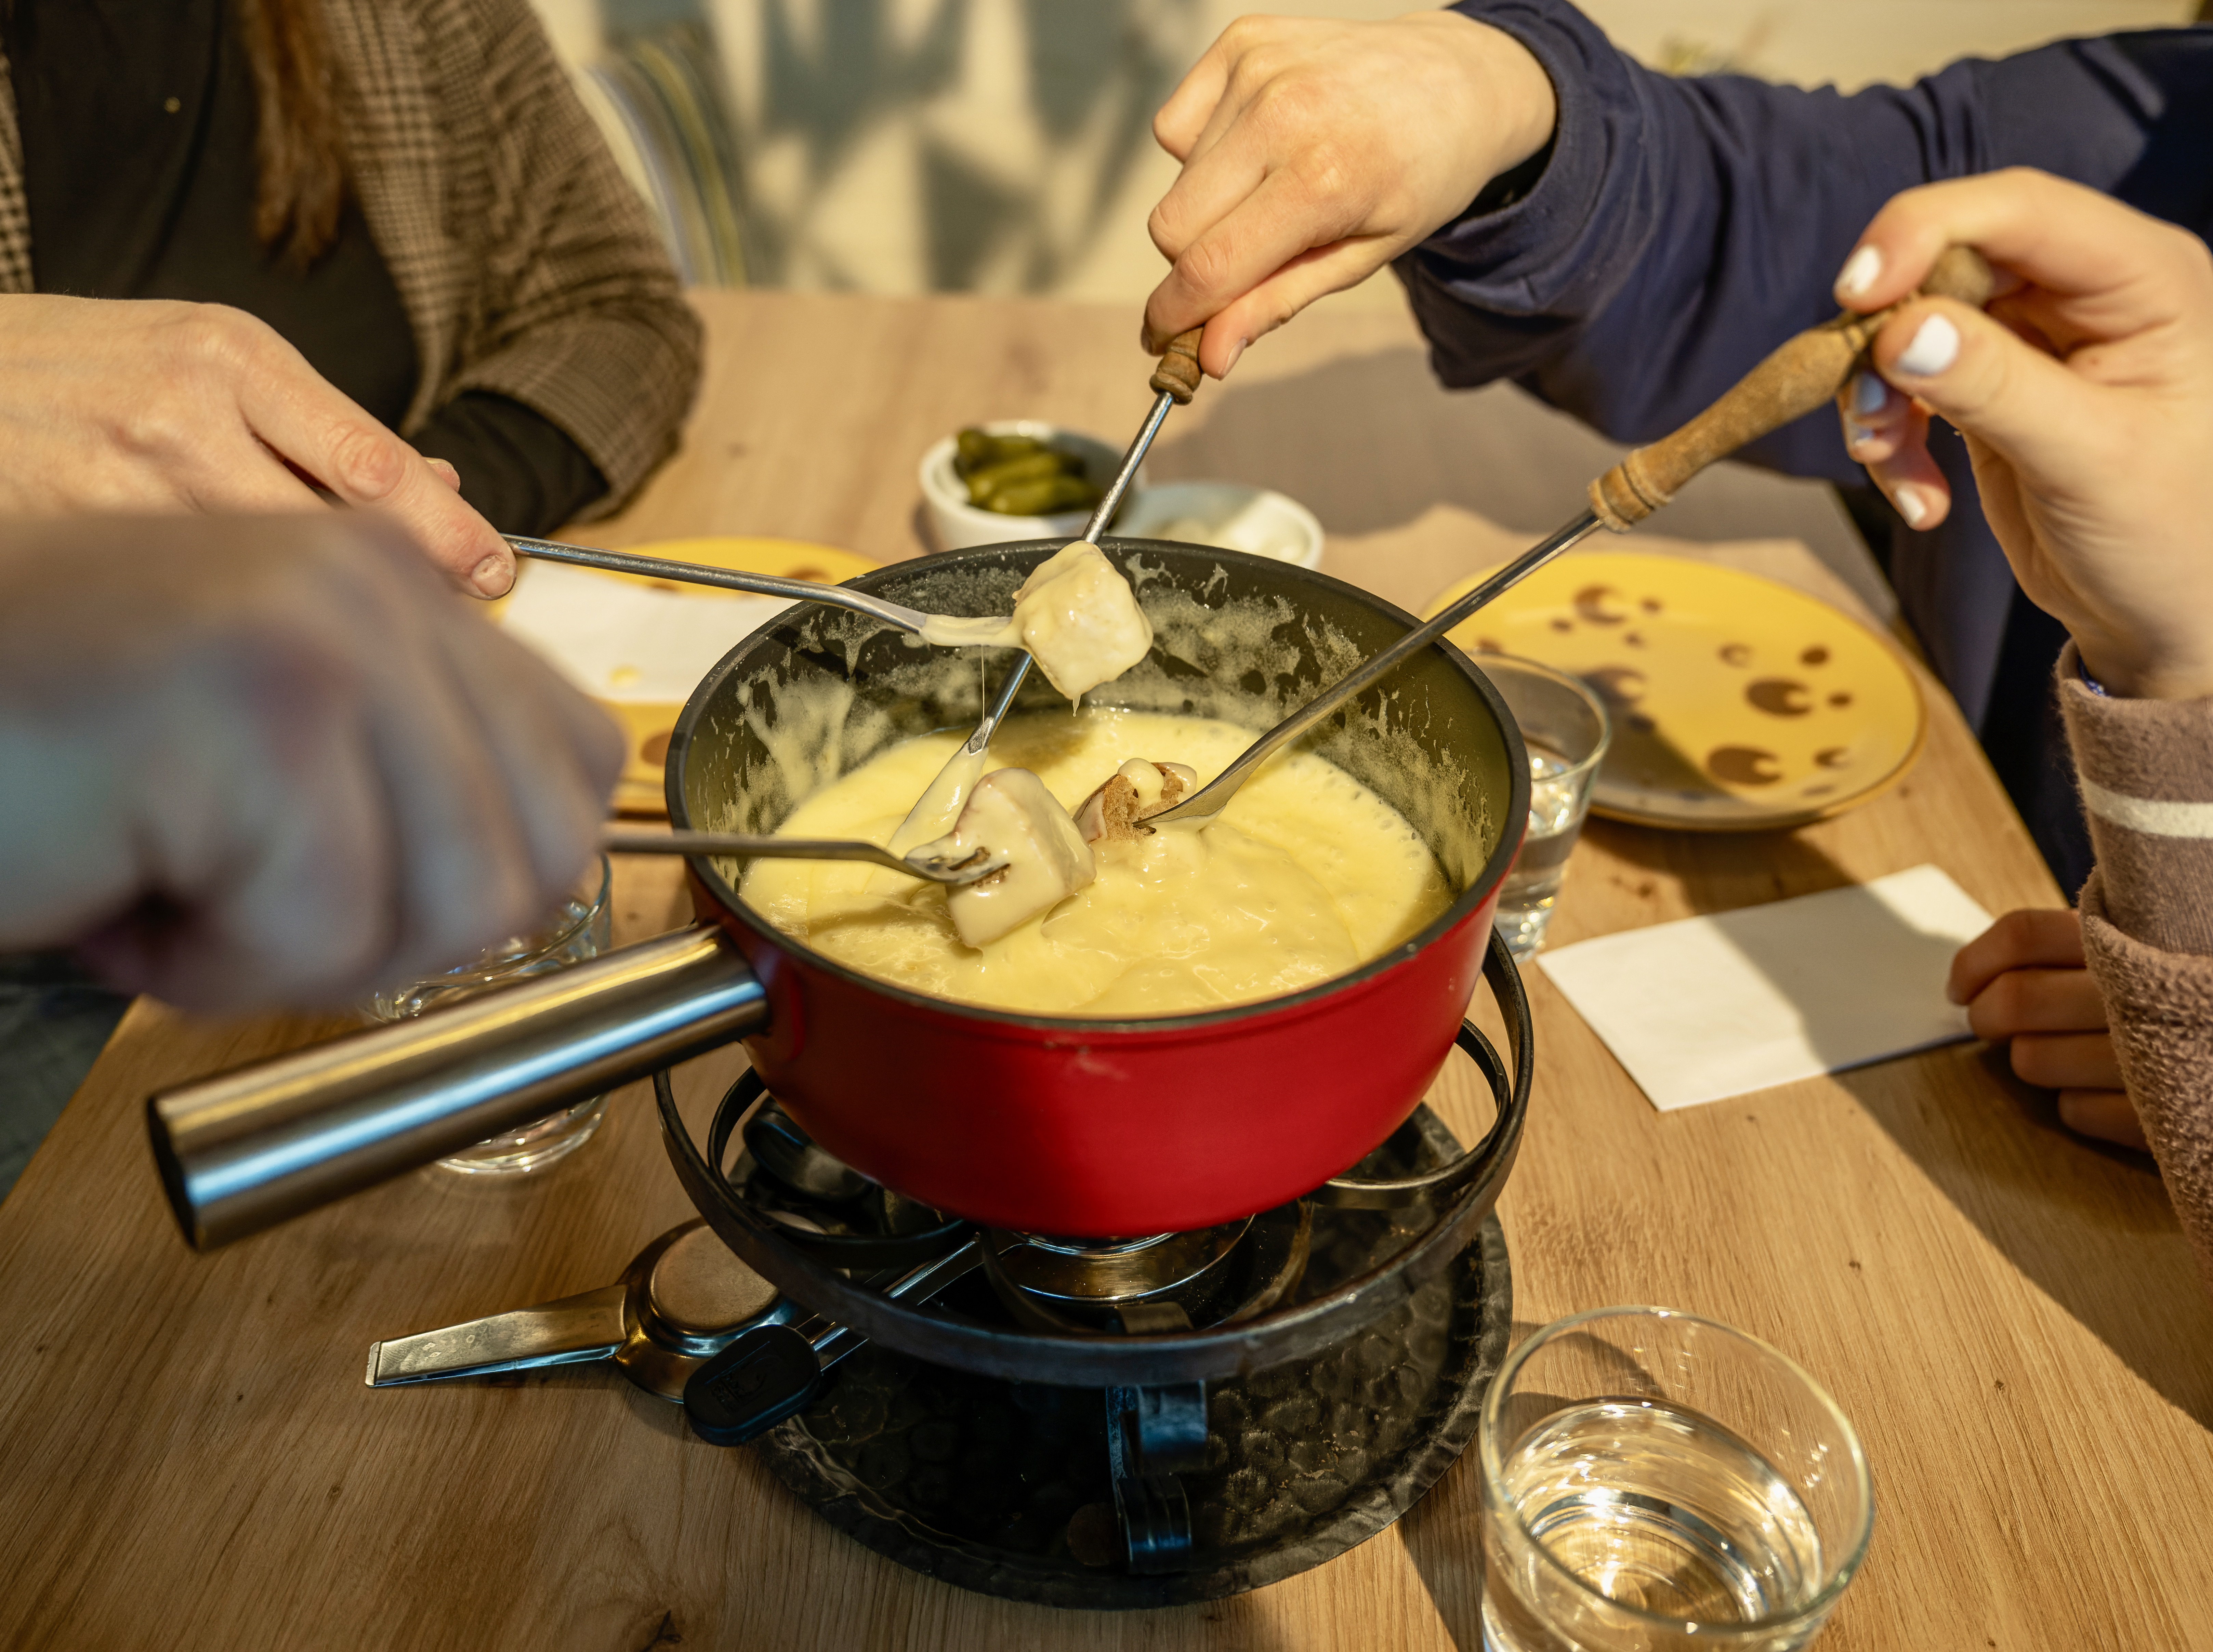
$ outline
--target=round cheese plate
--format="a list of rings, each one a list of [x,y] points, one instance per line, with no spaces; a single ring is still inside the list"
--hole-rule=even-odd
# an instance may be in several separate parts
[[[1911,766],[1925,739],[1926,708],[1917,683],[1896,645],[1837,608],[1794,587],[1724,566],[1649,552],[1602,552],[1564,556],[1509,591],[1449,633],[1460,648],[1530,657],[1587,680],[1606,701],[1613,736],[1594,787],[1593,812],[1631,823],[1699,831],[1770,830],[1801,825],[1857,807],[1898,782]],[[1424,611],[1433,616],[1484,577],[1488,569],[1442,592]]]

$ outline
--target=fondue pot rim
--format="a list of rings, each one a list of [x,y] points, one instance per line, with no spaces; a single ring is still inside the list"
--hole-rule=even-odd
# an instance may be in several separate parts
[[[1482,868],[1440,915],[1420,930],[1355,968],[1299,991],[1202,1011],[1123,1019],[1025,1013],[924,993],[850,967],[811,948],[753,911],[708,856],[686,856],[693,878],[713,899],[723,918],[741,923],[766,942],[802,954],[810,966],[921,1009],[990,1024],[1068,1033],[1071,1042],[1106,1034],[1167,1034],[1204,1030],[1280,1011],[1294,1011],[1331,995],[1358,989],[1412,957],[1467,920],[1503,881],[1526,829],[1530,783],[1527,760],[1512,761],[1521,739],[1518,726],[1494,685],[1466,653],[1442,637],[1430,646],[1467,678],[1491,710],[1509,748],[1509,787],[1497,842]],[[780,613],[738,641],[695,687],[672,732],[665,764],[665,795],[671,826],[681,830],[692,827],[682,780],[693,735],[716,692],[747,652],[789,619]],[[1269,557],[1176,541],[1105,535],[1100,547],[1111,554],[1158,552],[1198,555],[1266,570],[1299,586],[1324,588],[1347,594],[1410,631],[1421,623],[1416,617],[1363,588]],[[970,547],[893,563],[841,582],[873,594],[880,583],[940,566],[972,566],[981,561],[1034,554],[1040,561],[1070,542],[1057,539]]]

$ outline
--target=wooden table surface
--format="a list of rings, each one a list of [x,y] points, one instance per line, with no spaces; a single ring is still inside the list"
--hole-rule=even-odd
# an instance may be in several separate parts
[[[1062,1613],[977,1597],[910,1574],[836,1533],[788,1497],[752,1456],[692,1440],[675,1410],[593,1367],[502,1382],[370,1392],[360,1376],[369,1342],[607,1283],[645,1241],[690,1213],[663,1157],[643,1085],[620,1094],[601,1137],[550,1174],[503,1187],[424,1171],[207,1258],[178,1240],[149,1163],[140,1109],[155,1087],[301,1042],[318,1029],[300,1020],[199,1026],[140,1003],[0,1213],[0,1644],[9,1647],[921,1648],[1478,1648],[1476,1469],[1466,1460],[1399,1526],[1316,1572],[1208,1607],[1127,1615]],[[1867,1440],[1880,1507],[1872,1553],[1823,1643],[1845,1649],[2212,1646],[2213,1315],[2149,1161],[2078,1143],[1980,1046],[1962,1045],[1667,1116],[1656,1113],[1539,972],[1531,972],[1539,1060],[1526,1146],[1501,1210],[1514,1263],[1516,1331],[1610,1301],[1656,1302],[1710,1314],[1770,1338],[1828,1383]],[[712,363],[686,450],[622,516],[595,530],[610,545],[709,531],[788,534],[890,559],[917,552],[915,460],[934,436],[976,418],[1034,414],[1122,439],[1146,401],[1132,314],[1041,302],[753,295],[704,296]],[[1330,568],[1411,605],[1512,541],[1564,515],[1611,449],[1505,390],[1449,399],[1427,381],[1411,326],[1394,316],[1323,308],[1250,352],[1236,380],[1171,421],[1155,470],[1273,482],[1310,503],[1331,531]],[[2058,895],[1949,702],[1932,689],[1932,738],[1906,783],[1857,813],[1793,833],[1695,838],[1594,823],[1574,856],[1558,940],[1829,888],[1934,860],[1993,912]],[[1737,474],[1703,481],[1667,527],[1765,541],[1714,553],[1835,594],[1836,579],[1786,534],[1837,552],[1834,512],[1818,492]],[[619,866],[618,936],[633,939],[682,920],[673,865]],[[686,1069],[680,1088],[696,1108],[740,1068],[733,1050]],[[1440,1110],[1466,1133],[1462,1092],[1443,1085]]]

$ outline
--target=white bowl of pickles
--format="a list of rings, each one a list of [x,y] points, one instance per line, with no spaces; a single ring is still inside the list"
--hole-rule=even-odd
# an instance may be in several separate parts
[[[976,546],[1078,536],[1119,469],[1123,450],[1093,436],[1036,420],[1001,420],[972,427],[934,444],[921,459],[918,479],[939,551],[953,551]],[[1145,482],[1142,466],[1131,491],[1132,498]]]

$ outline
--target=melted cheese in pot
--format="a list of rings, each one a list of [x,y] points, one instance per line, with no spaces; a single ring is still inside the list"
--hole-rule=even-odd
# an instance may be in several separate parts
[[[1452,896],[1425,844],[1390,804],[1320,757],[1297,752],[1277,759],[1242,788],[1215,824],[1201,831],[1168,827],[1133,842],[1096,844],[1097,878],[1043,915],[977,949],[961,944],[941,887],[860,863],[755,860],[741,881],[743,899],[779,928],[844,965],[918,991],[1018,1011],[1115,1018],[1188,1013],[1293,992],[1355,968],[1418,932],[1449,905]],[[1212,720],[1105,710],[1012,719],[993,736],[988,765],[1029,768],[1070,808],[1131,758],[1185,762],[1209,781],[1250,744],[1252,731]],[[809,797],[778,828],[784,835],[887,840],[964,737],[952,731],[895,745]]]

